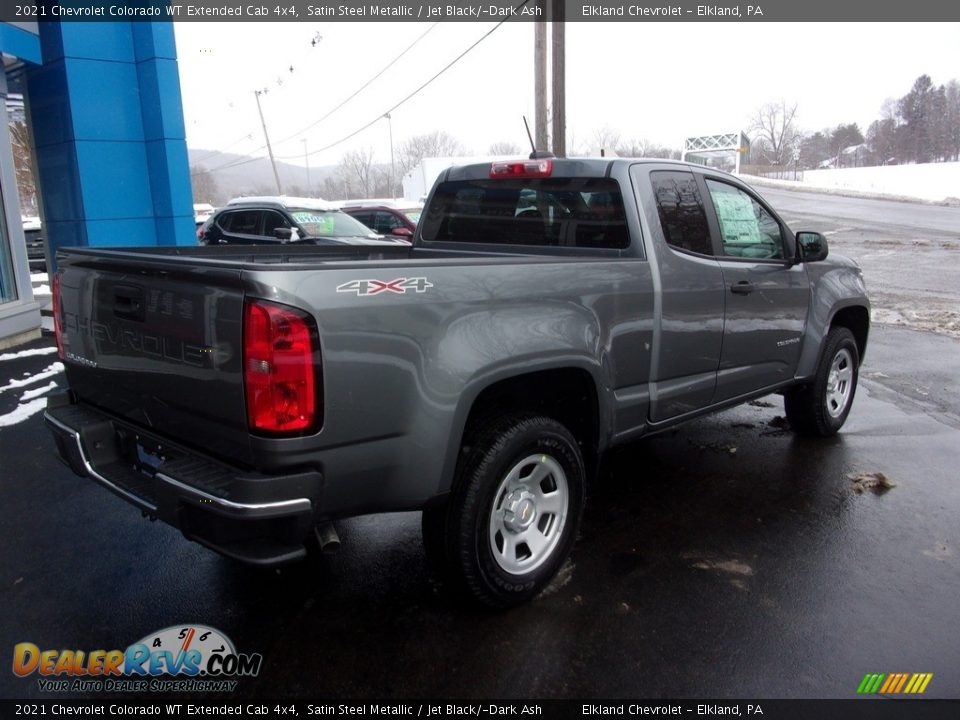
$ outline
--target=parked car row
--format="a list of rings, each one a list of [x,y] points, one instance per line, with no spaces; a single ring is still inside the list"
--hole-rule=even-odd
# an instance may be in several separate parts
[[[332,203],[317,199],[278,196],[236,198],[218,210],[211,211],[203,222],[198,222],[197,238],[200,245],[231,244],[266,244],[295,242],[318,244],[409,244],[418,220],[421,208],[413,204],[396,205],[395,201],[350,201],[346,203]]]

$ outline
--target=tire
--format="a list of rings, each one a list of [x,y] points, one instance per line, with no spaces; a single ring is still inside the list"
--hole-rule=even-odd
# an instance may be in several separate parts
[[[815,437],[828,437],[836,434],[845,422],[852,406],[858,381],[859,354],[855,339],[850,330],[844,327],[835,327],[827,335],[814,380],[810,383],[792,389],[785,394],[784,401],[786,415],[791,427],[797,434]]]
[[[507,608],[527,602],[546,586],[569,555],[576,536],[584,501],[585,471],[581,452],[573,436],[563,425],[550,418],[525,414],[513,414],[494,419],[473,433],[459,461],[453,489],[447,505],[423,512],[423,538],[432,567],[441,569],[449,583],[483,605],[495,608]]]

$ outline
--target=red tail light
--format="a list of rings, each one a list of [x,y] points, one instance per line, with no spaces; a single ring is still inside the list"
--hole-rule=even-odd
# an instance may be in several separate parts
[[[52,301],[53,319],[56,342],[59,356],[61,360],[65,359],[65,354],[63,340],[63,325],[61,299],[61,274],[58,272],[53,274],[52,285]]]
[[[251,430],[272,433],[299,433],[319,427],[322,416],[322,404],[318,403],[318,389],[315,377],[317,350],[313,325],[306,314],[293,308],[255,299],[245,304],[243,345],[244,377],[248,423]]]
[[[549,177],[552,173],[553,161],[549,159],[536,159],[532,160],[494,162],[490,165],[489,178],[524,178]]]
[[[197,240],[199,244],[205,244],[204,241],[205,233],[205,229],[204,225],[200,225],[197,229],[196,234]]]

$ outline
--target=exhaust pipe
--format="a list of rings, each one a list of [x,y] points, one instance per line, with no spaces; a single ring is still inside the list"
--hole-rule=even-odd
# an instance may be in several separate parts
[[[331,554],[337,552],[340,548],[340,540],[337,532],[332,522],[326,522],[322,524],[315,526],[314,531],[318,544],[322,553],[327,554]]]

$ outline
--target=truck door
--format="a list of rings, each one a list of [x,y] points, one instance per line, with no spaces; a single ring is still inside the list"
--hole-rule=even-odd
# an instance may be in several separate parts
[[[707,202],[709,221],[725,288],[725,316],[722,353],[717,378],[715,403],[779,384],[793,377],[800,354],[802,337],[806,321],[810,290],[805,266],[790,261],[794,254],[793,241],[786,227],[763,201],[743,187],[725,179],[701,176]]]
[[[700,188],[692,171],[672,167],[649,170],[649,184],[642,181],[642,174],[650,165],[637,165],[632,168],[635,186],[640,194],[640,203],[651,231],[651,262],[656,262],[659,279],[660,310],[659,329],[655,328],[650,387],[650,420],[655,423],[705,407],[713,400],[721,351],[723,323],[724,279],[712,245]]]

